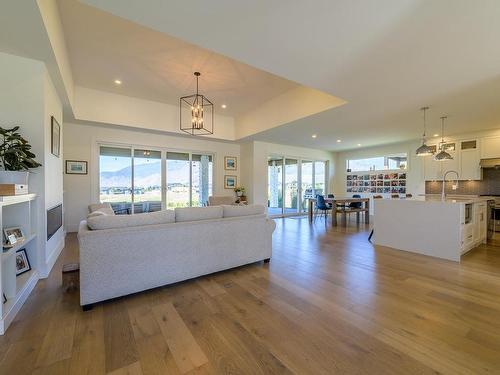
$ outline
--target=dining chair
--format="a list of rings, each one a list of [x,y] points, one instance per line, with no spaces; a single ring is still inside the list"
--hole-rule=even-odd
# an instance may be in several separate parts
[[[325,218],[325,222],[326,222],[328,213],[331,209],[326,203],[323,195],[319,195],[319,193],[316,197],[316,213],[318,210],[321,211],[320,216],[322,212],[323,213]],[[317,216],[316,214],[316,216],[315,219]]]
[[[334,197],[334,194],[328,194],[327,197],[331,199],[335,198]],[[330,207],[332,207],[332,203],[328,202],[326,204]]]

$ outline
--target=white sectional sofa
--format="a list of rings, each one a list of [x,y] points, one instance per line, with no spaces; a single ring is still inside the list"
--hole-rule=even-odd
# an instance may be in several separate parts
[[[272,250],[272,234],[275,228],[275,222],[268,218],[263,206],[217,206],[194,208],[185,208],[133,215],[114,215],[108,205],[95,205],[90,207],[91,212],[87,220],[81,222],[78,234],[80,249],[80,302],[84,310],[92,307],[94,303],[197,277],[203,275],[259,261],[270,261]]]

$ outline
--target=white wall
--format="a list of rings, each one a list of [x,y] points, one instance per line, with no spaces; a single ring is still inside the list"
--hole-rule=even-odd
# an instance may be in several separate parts
[[[75,117],[80,120],[99,123],[129,126],[150,130],[184,134],[179,128],[180,116],[178,106],[116,94],[75,86]],[[234,119],[231,117],[219,115],[216,110],[214,118],[214,135],[208,135],[203,137],[218,139],[231,140],[235,139]]]
[[[236,171],[224,171],[224,156],[237,156],[240,163],[240,145],[232,142],[215,141],[200,137],[185,137],[168,135],[159,132],[105,125],[87,124],[65,123],[64,141],[65,145],[64,160],[84,160],[89,162],[89,175],[64,175],[64,187],[65,193],[64,200],[66,209],[65,226],[67,231],[77,231],[79,222],[87,217],[87,205],[98,202],[98,143],[114,143],[138,145],[146,147],[156,147],[190,151],[208,152],[215,154],[214,177],[214,195],[235,195],[231,189],[224,189],[224,175],[227,174],[240,176],[241,164]]]
[[[242,181],[244,181],[244,186],[248,189],[247,193],[247,197],[250,203],[267,205],[268,174],[267,170],[268,164],[268,156],[272,155],[287,156],[297,158],[328,161],[328,191],[332,190],[335,171],[335,157],[333,153],[326,151],[285,145],[256,141],[245,144],[242,148],[242,159],[246,166]]]
[[[333,187],[333,191],[335,195],[341,196],[352,195],[347,193],[346,188],[346,161],[349,159],[356,159],[390,155],[403,152],[408,154],[407,187],[407,192],[416,195],[421,194],[425,192],[425,182],[423,178],[423,159],[415,155],[415,151],[420,145],[417,140],[412,142],[408,142],[386,145],[377,147],[365,148],[336,153],[336,173]]]
[[[30,260],[37,269],[42,277],[46,277],[64,244],[64,235],[62,227],[50,241],[46,242],[46,208],[62,202],[62,156],[58,159],[50,155],[50,116],[54,115],[62,123],[62,108],[61,103],[47,72],[45,66],[42,62],[2,53],[0,53],[0,108],[0,124],[4,127],[20,126],[20,132],[33,147],[32,150],[42,166],[30,172],[29,187],[30,192],[39,194],[36,201],[37,237],[37,259]]]
[[[45,150],[44,154],[45,196],[45,210],[52,208],[57,205],[63,203],[63,153],[64,149],[63,144],[63,113],[61,101],[51,80],[47,72],[44,75],[44,138]],[[61,227],[47,242],[45,252],[46,274],[51,269],[57,258],[64,246],[64,227]],[[51,153],[51,119],[52,115],[60,125],[60,156],[58,157]],[[46,223],[44,220],[45,229],[46,234]]]

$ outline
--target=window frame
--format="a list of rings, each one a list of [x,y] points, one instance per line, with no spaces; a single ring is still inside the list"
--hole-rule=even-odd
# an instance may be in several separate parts
[[[362,157],[354,159],[355,158],[346,158],[345,162],[346,162],[345,168],[346,172],[349,168],[349,162],[357,160],[362,160],[376,158],[388,158],[400,156],[402,153],[406,154],[406,168],[402,169],[398,168],[394,169],[389,168],[385,169],[365,170],[355,170],[357,171],[352,170],[346,173],[374,172],[395,171],[410,171],[410,153],[406,151],[400,151],[402,152],[397,152],[386,154],[379,155],[381,154]]]
[[[95,202],[100,202],[100,151],[101,147],[130,148],[131,154],[131,164],[132,168],[131,175],[132,201],[131,199],[131,214],[134,214],[134,172],[135,172],[134,157],[135,149],[144,150],[159,151],[161,154],[161,207],[163,211],[168,208],[167,196],[167,177],[166,162],[167,152],[185,153],[189,154],[189,207],[192,207],[192,155],[210,155],[212,158],[212,194],[216,189],[216,183],[217,157],[216,152],[166,147],[152,146],[141,144],[137,144],[117,142],[113,142],[96,140],[93,144],[93,168],[91,168],[91,183],[94,187],[92,201]]]
[[[281,217],[302,215],[307,214],[307,208],[303,208],[302,170],[303,162],[312,162],[312,187],[315,189],[316,180],[315,163],[320,162],[324,163],[325,167],[325,176],[324,180],[325,188],[323,194],[326,195],[329,193],[329,168],[330,160],[311,157],[294,156],[292,155],[271,153],[267,155],[266,162],[266,168],[270,166],[267,163],[270,158],[282,159],[283,164],[282,175],[282,193],[284,196],[286,183],[285,172],[285,164],[287,159],[297,160],[298,170],[297,176],[298,178],[298,182],[297,193],[300,198],[297,204],[297,210],[294,212],[286,213],[284,198],[282,200],[283,204],[282,205],[280,214],[269,214],[270,217]],[[266,190],[267,200],[269,197],[269,189],[268,170],[266,169]]]

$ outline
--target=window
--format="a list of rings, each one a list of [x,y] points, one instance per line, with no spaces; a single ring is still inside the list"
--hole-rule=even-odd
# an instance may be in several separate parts
[[[407,169],[407,153],[398,153],[400,154],[359,159],[351,159],[347,160],[346,165],[347,169],[353,172],[366,171],[371,171],[403,169]]]
[[[157,211],[161,210],[162,205],[161,174],[161,152],[157,151],[141,149],[135,149],[133,161],[134,169],[134,188],[133,192],[134,202],[134,213],[149,212]]]
[[[307,211],[307,207],[308,199],[315,198],[316,194],[326,194],[327,161],[320,161],[304,160],[279,156],[272,156],[268,158],[268,213],[271,215],[293,215],[298,213]]]
[[[213,160],[212,155],[194,154],[192,156],[192,206],[202,206],[207,204],[209,195],[212,195],[213,188],[212,184],[213,168]]]
[[[99,150],[99,193],[101,202],[110,202],[116,214],[127,214],[157,211],[164,207],[170,208],[207,205],[208,197],[213,193],[213,155],[201,153],[179,152],[152,150],[144,148],[107,146],[102,145]],[[161,169],[164,162],[165,168]]]
[[[110,203],[117,214],[127,214],[131,213],[132,194],[132,148],[104,147],[100,147],[100,154],[99,158],[100,170],[99,178],[100,188],[100,201]]]
[[[167,191],[167,195],[166,199],[167,203],[167,208],[184,207],[190,206],[190,186],[191,182],[190,177],[190,170],[189,153],[167,152],[166,169]]]

